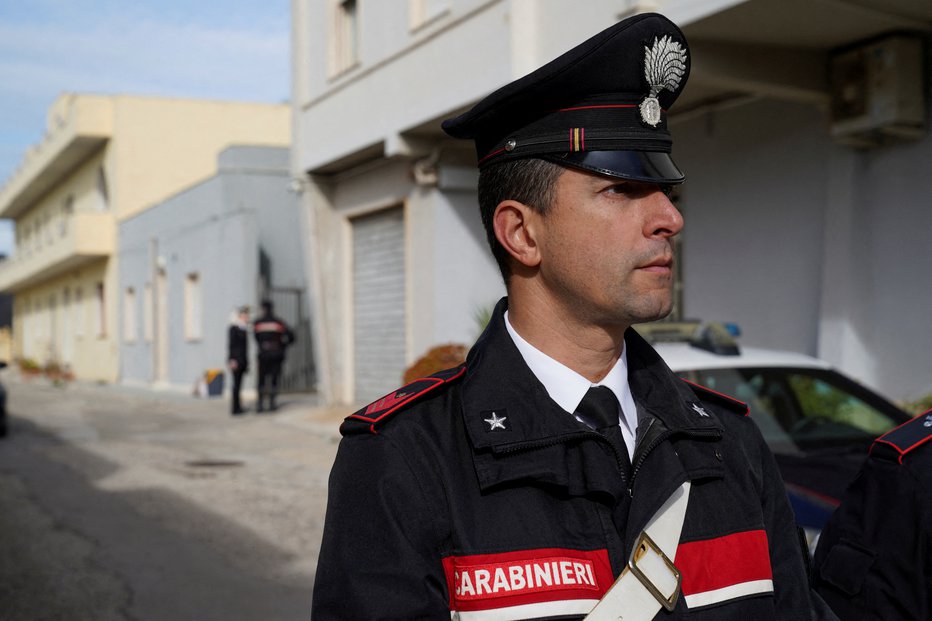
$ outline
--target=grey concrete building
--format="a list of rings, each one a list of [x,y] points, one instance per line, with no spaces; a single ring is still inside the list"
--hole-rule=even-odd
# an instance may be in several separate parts
[[[283,390],[313,390],[314,369],[309,329],[310,321],[298,199],[289,186],[289,149],[257,146],[230,146],[218,155],[218,174],[119,224],[118,249],[122,265],[119,276],[120,378],[122,383],[189,390],[208,369],[225,369],[228,325],[234,308],[246,304],[256,310],[261,299],[268,297],[275,302],[276,312],[294,328],[298,341],[289,351],[283,378]],[[253,361],[243,387],[255,386],[255,365]],[[255,347],[251,342],[250,354],[254,359]]]

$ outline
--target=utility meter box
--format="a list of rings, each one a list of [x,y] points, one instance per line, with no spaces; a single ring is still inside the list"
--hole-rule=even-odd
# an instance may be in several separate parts
[[[858,147],[876,146],[895,139],[915,139],[924,135],[926,126],[926,109],[923,65],[924,47],[922,38],[909,35],[892,35],[835,55],[830,59],[831,136],[839,142]]]

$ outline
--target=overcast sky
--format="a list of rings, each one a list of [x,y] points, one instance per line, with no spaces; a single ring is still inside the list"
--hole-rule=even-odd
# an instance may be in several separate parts
[[[290,1],[279,0],[0,0],[0,185],[5,184],[29,146],[42,140],[48,106],[63,92],[139,94],[252,101],[273,103],[287,101],[290,92],[289,41]],[[9,254],[12,248],[12,229],[6,221],[0,225],[0,252]]]

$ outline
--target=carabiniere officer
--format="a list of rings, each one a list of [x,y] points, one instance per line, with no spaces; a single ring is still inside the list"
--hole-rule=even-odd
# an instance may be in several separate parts
[[[815,587],[843,621],[922,621],[932,618],[932,409],[878,438],[872,445],[868,458],[823,531],[815,555]]]
[[[619,22],[530,74],[492,93],[466,113],[442,124],[449,136],[474,140],[480,171],[478,193],[482,220],[508,290],[463,365],[411,383],[348,417],[331,478],[325,529],[312,604],[314,621],[337,619],[616,619],[765,620],[810,618],[811,599],[794,519],[775,462],[743,403],[680,380],[630,325],[666,317],[672,306],[673,240],[684,225],[667,192],[685,177],[672,159],[667,113],[688,82],[691,55],[683,33],[663,15],[644,14]]]

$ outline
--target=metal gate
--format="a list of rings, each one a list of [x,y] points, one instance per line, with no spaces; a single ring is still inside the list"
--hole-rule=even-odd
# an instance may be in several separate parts
[[[314,362],[311,323],[304,303],[304,290],[297,288],[272,287],[267,289],[264,297],[272,301],[275,314],[283,320],[293,331],[296,340],[287,348],[280,381],[280,391],[285,392],[311,392],[316,390],[316,375]]]

